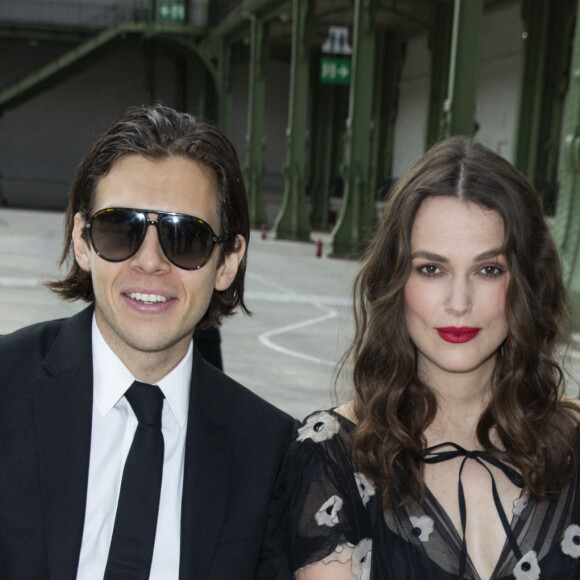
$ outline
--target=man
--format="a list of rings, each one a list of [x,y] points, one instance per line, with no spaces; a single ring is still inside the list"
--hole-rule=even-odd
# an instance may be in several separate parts
[[[244,185],[234,148],[217,129],[164,106],[131,109],[118,119],[88,152],[74,179],[66,221],[65,245],[61,262],[73,257],[67,278],[49,285],[65,299],[84,299],[92,305],[71,319],[42,323],[0,338],[0,579],[5,580],[66,579],[215,579],[286,578],[278,536],[281,516],[274,484],[294,423],[291,418],[234,382],[203,360],[192,344],[193,329],[215,326],[238,306],[246,310],[243,298],[249,219]]]

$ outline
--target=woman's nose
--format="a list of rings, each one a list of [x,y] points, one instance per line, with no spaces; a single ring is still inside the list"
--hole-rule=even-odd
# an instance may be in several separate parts
[[[449,281],[449,291],[446,303],[446,309],[456,315],[461,316],[470,310],[472,306],[471,291],[469,282],[464,279],[455,278]]]

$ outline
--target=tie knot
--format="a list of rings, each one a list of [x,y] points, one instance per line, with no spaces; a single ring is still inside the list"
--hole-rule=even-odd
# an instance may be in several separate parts
[[[126,391],[125,396],[132,408],[140,424],[161,428],[161,417],[164,395],[158,386],[142,383],[138,381],[134,381],[130,388]]]

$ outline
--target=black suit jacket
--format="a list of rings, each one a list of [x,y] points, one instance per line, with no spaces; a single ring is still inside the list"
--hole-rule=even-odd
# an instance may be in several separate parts
[[[89,308],[71,318],[32,326],[0,338],[0,579],[5,580],[68,580],[76,577],[84,523],[89,462],[93,397],[92,382],[91,323],[93,309]],[[281,501],[275,492],[275,479],[294,426],[293,419],[213,368],[196,352],[194,356],[186,446],[182,512],[180,579],[226,580],[290,578],[281,550],[280,533]]]

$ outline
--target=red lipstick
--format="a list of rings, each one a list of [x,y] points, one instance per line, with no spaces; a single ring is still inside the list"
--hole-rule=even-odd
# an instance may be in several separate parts
[[[466,327],[443,327],[437,329],[439,336],[444,340],[451,343],[465,343],[470,341],[475,338],[481,329],[480,328]]]

